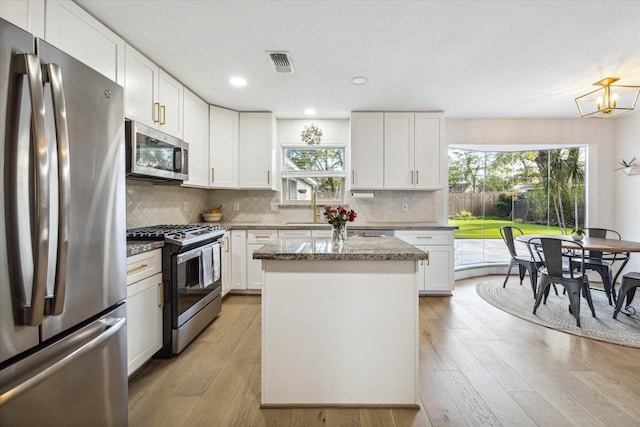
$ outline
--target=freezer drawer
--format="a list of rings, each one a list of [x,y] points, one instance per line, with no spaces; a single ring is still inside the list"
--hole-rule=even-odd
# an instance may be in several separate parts
[[[4,427],[19,426],[126,426],[128,422],[126,355],[126,310],[123,304],[107,314],[70,335],[11,365],[0,371],[0,425]]]

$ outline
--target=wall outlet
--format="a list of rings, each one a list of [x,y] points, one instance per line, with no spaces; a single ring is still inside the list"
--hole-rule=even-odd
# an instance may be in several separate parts
[[[183,204],[183,211],[185,211],[185,212],[189,210],[189,203],[188,201],[184,201]]]
[[[407,212],[408,210],[408,203],[403,203],[402,206],[402,208],[401,208],[403,212]]]
[[[271,202],[270,205],[270,211],[273,212],[278,212],[279,210],[279,204],[276,202]]]
[[[238,211],[240,210],[240,206],[239,202],[234,202],[233,205],[233,211]]]

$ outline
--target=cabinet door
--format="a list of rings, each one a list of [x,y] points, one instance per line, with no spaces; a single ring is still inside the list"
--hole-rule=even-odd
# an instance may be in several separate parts
[[[277,236],[276,230],[259,230],[255,231],[249,231],[247,235],[247,289],[258,290],[262,289],[263,284],[262,259],[253,259],[253,252],[269,242]]]
[[[158,99],[160,106],[158,120],[159,125],[158,129],[177,138],[182,139],[184,135],[183,124],[183,98],[184,88],[182,84],[161,69],[159,69],[158,76]]]
[[[125,41],[110,30],[70,0],[48,0],[46,8],[45,40],[109,78],[122,85],[124,84]]]
[[[426,113],[415,113],[415,140],[414,151],[415,189],[439,189],[443,188],[441,164],[443,164],[442,159],[447,157],[442,146],[440,137],[441,127],[441,118],[437,115]]]
[[[223,239],[222,258],[222,296],[225,296],[232,288],[232,265],[231,242],[231,234],[228,230],[224,235]]]
[[[127,351],[128,373],[130,375],[149,359],[162,347],[162,311],[163,303],[162,274],[159,273],[128,286],[126,303],[127,313]]]
[[[351,114],[351,189],[382,189],[384,185],[383,175],[384,167],[384,113],[369,113],[355,112]]]
[[[238,123],[239,113],[234,111],[214,106],[210,106],[210,156],[209,161],[211,170],[208,178],[210,187],[215,188],[238,188]]]
[[[413,189],[415,180],[415,171],[413,166],[414,128],[414,113],[384,113],[384,189]]]
[[[450,246],[426,246],[421,249],[429,253],[429,258],[425,268],[424,292],[434,291],[438,292],[447,291],[451,292],[454,288],[454,282],[453,273],[454,269],[453,262],[453,248]]]
[[[157,128],[160,105],[156,98],[158,90],[157,88],[159,68],[152,62],[143,55],[127,44],[125,50],[126,54],[125,71],[125,116],[130,119],[141,123],[151,127]]]
[[[231,230],[231,275],[232,289],[245,290],[247,287],[246,270],[247,272],[247,247],[246,230]]]
[[[239,118],[239,187],[249,189],[275,189],[277,180],[274,174],[273,166],[274,146],[274,126],[272,113],[240,113]]]
[[[189,90],[184,90],[184,141],[189,144],[189,157],[188,161],[189,175],[189,180],[184,182],[183,185],[187,186],[208,187],[209,181],[209,140],[208,135],[209,123],[209,109],[207,104]]]
[[[4,19],[21,28],[35,36],[45,38],[45,0],[2,0],[0,3],[0,18]]]

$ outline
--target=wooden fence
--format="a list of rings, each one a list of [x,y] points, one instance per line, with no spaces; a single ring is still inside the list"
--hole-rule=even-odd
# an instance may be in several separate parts
[[[449,193],[449,216],[452,217],[456,214],[464,210],[471,212],[475,216],[498,216],[498,210],[497,205],[499,193],[495,192],[477,193],[466,192],[464,193]]]

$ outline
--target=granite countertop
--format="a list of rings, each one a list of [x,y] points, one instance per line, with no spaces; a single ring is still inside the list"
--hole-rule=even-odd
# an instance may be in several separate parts
[[[332,244],[331,238],[277,238],[253,252],[253,259],[280,260],[339,260],[350,261],[389,260],[412,261],[428,259],[428,253],[421,250],[395,237],[350,237],[342,244]]]
[[[416,230],[454,230],[458,228],[457,226],[433,222],[394,222],[388,221],[372,222],[356,222],[347,224],[348,229],[353,230]],[[293,229],[307,229],[311,230],[318,229],[330,229],[330,225],[325,221],[316,223],[310,222],[265,223],[263,222],[224,222],[218,224],[224,227],[228,230],[235,229],[254,229],[258,230],[271,229],[280,229],[284,230]]]
[[[127,240],[127,257],[159,248],[162,248],[164,245],[164,241],[142,240]]]

